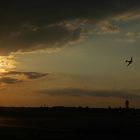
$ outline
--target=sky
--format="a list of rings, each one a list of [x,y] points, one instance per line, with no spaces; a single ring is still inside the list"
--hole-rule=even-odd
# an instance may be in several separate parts
[[[130,100],[130,107],[140,108],[140,62],[140,46],[140,1],[136,0],[108,0],[106,1],[98,0],[37,0],[6,0],[0,2],[0,106],[70,106],[109,107],[125,107],[125,100]],[[128,67],[124,60],[129,60],[133,56],[133,63]]]

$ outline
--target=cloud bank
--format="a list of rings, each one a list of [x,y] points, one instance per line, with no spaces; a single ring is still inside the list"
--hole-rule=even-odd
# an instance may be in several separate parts
[[[114,97],[127,99],[128,98],[133,99],[133,98],[135,99],[140,98],[140,90],[96,90],[88,89],[72,88],[65,88],[63,89],[50,89],[41,91],[40,93],[49,95],[54,96],[88,96],[95,97],[93,96],[98,97]]]
[[[1,45],[0,51],[1,55],[8,55],[9,53],[22,51],[20,52],[35,51],[33,50],[61,47],[68,43],[77,41],[81,39],[84,35],[84,34],[88,32],[88,25],[96,26],[102,30],[100,31],[107,32],[115,32],[119,30],[119,28],[108,21],[111,19],[118,20],[127,20],[136,17],[140,16],[140,1],[136,0],[109,0],[105,1],[99,0],[82,0],[78,1],[70,0],[65,1],[61,0],[27,0],[14,0],[10,1],[4,1],[0,2],[0,10],[1,8],[0,17],[0,47]]]

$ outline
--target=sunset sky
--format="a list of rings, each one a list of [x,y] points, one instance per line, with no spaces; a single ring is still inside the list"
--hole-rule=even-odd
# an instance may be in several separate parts
[[[6,0],[0,3],[0,106],[73,106],[106,107],[110,106],[113,107],[124,107],[124,103],[128,98],[131,107],[140,108],[140,0],[64,0]],[[131,65],[127,67],[125,61],[127,59],[129,60],[133,55],[133,62]]]

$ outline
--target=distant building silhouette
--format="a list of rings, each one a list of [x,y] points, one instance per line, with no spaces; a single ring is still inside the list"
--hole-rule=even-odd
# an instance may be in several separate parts
[[[127,99],[125,102],[125,108],[128,109],[129,109],[129,101]]]

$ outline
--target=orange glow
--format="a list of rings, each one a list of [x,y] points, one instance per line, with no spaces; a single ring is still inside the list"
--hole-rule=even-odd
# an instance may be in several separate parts
[[[12,55],[8,55],[10,56],[0,56],[0,72],[6,72],[12,70],[16,68],[16,61],[14,60],[14,56]]]

